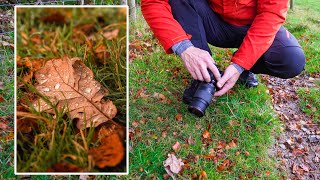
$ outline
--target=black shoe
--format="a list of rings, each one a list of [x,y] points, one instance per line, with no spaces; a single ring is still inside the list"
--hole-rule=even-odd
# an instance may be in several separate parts
[[[201,81],[195,80],[194,79],[191,81],[191,85],[184,90],[183,95],[183,102],[186,104],[190,104],[192,101],[193,96],[198,88],[200,83],[201,83]]]
[[[258,86],[258,82],[257,78],[255,74],[249,71],[243,71],[239,78],[239,81],[240,83],[245,85],[246,86],[251,88],[252,87],[256,87]]]

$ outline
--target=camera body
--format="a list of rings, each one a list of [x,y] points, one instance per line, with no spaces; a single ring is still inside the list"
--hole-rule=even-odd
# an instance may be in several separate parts
[[[190,113],[194,114],[199,117],[200,117],[204,116],[205,112],[205,111],[209,105],[215,92],[216,92],[216,81],[214,77],[212,72],[209,70],[208,70],[211,80],[212,81],[208,82],[202,81],[195,92],[191,102],[189,105],[188,109]]]

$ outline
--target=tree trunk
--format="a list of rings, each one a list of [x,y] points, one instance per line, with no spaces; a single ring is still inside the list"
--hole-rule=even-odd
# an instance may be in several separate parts
[[[127,5],[127,0],[121,0],[120,3],[122,5]]]
[[[129,0],[129,13],[131,17],[132,21],[136,21],[136,4],[135,0]]]
[[[293,11],[294,5],[294,0],[290,0],[290,9],[292,9]]]

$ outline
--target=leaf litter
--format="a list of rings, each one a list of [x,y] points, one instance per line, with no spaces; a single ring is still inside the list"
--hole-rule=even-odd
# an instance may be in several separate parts
[[[261,77],[268,85],[268,93],[270,93],[272,97],[273,107],[284,124],[284,127],[281,128],[282,133],[274,145],[269,152],[270,156],[276,157],[277,160],[281,162],[278,168],[287,174],[285,178],[292,179],[320,179],[319,172],[320,167],[317,159],[320,155],[320,134],[319,123],[314,123],[311,117],[304,113],[299,106],[300,100],[296,93],[298,89],[307,87],[312,88],[316,87],[316,79],[320,79],[320,74],[304,74],[291,79],[281,79],[265,75]]]

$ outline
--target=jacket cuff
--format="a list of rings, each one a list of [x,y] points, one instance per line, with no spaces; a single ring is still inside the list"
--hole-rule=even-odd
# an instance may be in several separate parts
[[[193,46],[193,45],[190,40],[185,40],[181,41],[173,45],[171,48],[175,54],[179,55],[179,56],[188,48],[192,46]]]
[[[232,65],[237,69],[240,74],[245,70],[244,68],[237,64],[232,62],[231,65]]]

